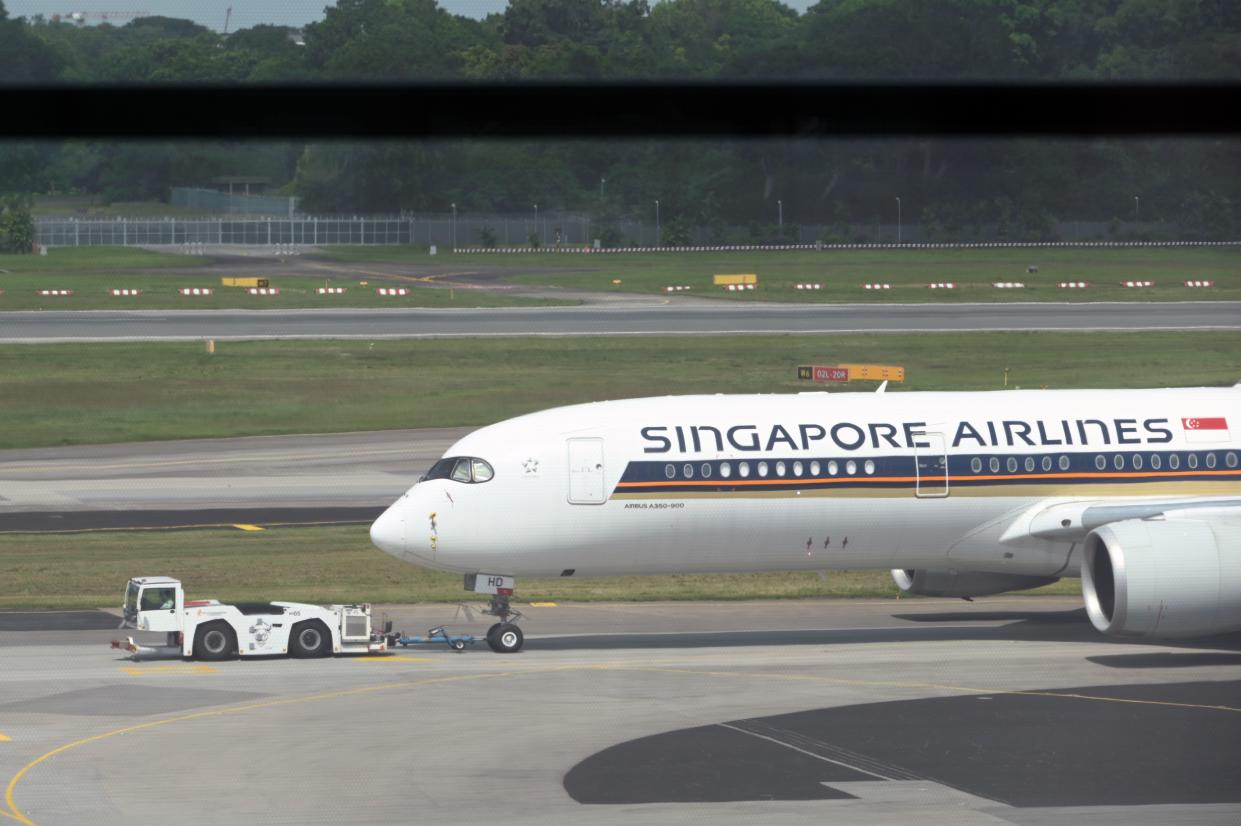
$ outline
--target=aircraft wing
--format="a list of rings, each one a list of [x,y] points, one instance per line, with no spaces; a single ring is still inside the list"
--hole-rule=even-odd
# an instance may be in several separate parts
[[[1031,537],[1059,541],[1081,541],[1094,529],[1113,522],[1157,517],[1188,518],[1241,523],[1241,498],[1222,498],[1172,499],[1161,501],[1135,497],[1131,500],[1117,499],[1062,502],[1036,505],[1012,522],[1001,538],[1001,542],[1020,541]]]

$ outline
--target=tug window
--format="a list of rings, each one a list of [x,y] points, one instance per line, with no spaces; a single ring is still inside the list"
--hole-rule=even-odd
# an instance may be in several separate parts
[[[447,457],[436,462],[419,481],[425,481],[439,479],[449,479],[463,483],[482,483],[490,480],[494,476],[494,472],[490,464],[484,460],[474,457]]]

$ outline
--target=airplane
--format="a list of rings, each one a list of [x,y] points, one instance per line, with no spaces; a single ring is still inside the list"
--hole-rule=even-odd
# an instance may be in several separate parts
[[[672,396],[597,402],[549,409],[486,426],[464,437],[371,526],[375,546],[413,564],[464,573],[467,590],[491,595],[490,612],[499,618],[486,639],[497,652],[519,650],[523,640],[510,599],[518,577],[890,568],[900,591],[918,595],[969,598],[1037,587],[1064,577],[1080,577],[1089,620],[1103,634],[1160,639],[1208,635],[1241,629],[1241,387],[1133,390],[1026,390],[886,393],[876,392]]]

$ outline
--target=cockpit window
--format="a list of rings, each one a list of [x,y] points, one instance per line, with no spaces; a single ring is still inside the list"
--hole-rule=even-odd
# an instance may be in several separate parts
[[[482,483],[490,480],[494,476],[494,472],[490,464],[484,460],[476,457],[447,457],[436,462],[432,467],[419,481],[425,481],[437,479],[451,479],[458,482],[467,483]]]

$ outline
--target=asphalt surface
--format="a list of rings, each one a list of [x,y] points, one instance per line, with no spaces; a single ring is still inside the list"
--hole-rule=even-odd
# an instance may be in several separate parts
[[[663,303],[533,308],[459,309],[344,309],[172,311],[41,311],[0,313],[0,341],[12,343],[116,341],[148,341],[326,338],[438,338],[488,336],[583,336],[948,331],[1241,329],[1241,302],[933,304],[783,305],[671,299]]]
[[[385,657],[222,662],[130,661],[107,648],[115,618],[106,612],[0,614],[0,784],[9,794],[0,806],[6,821],[45,824],[137,821],[156,801],[194,823],[448,823],[825,823],[1237,823],[1241,818],[1241,704],[1241,635],[1185,646],[1157,646],[1100,637],[1084,619],[1076,597],[995,597],[967,603],[919,599],[526,606],[527,647],[520,655],[498,656],[478,645],[458,654],[443,646],[402,648]],[[401,629],[416,633],[445,621],[453,631],[483,632],[485,622],[468,623],[442,606],[379,606]]]
[[[77,530],[96,528],[197,526],[208,524],[276,524],[368,521],[401,495],[450,445],[474,428],[431,428],[411,430],[113,444],[0,451],[0,531]]]

